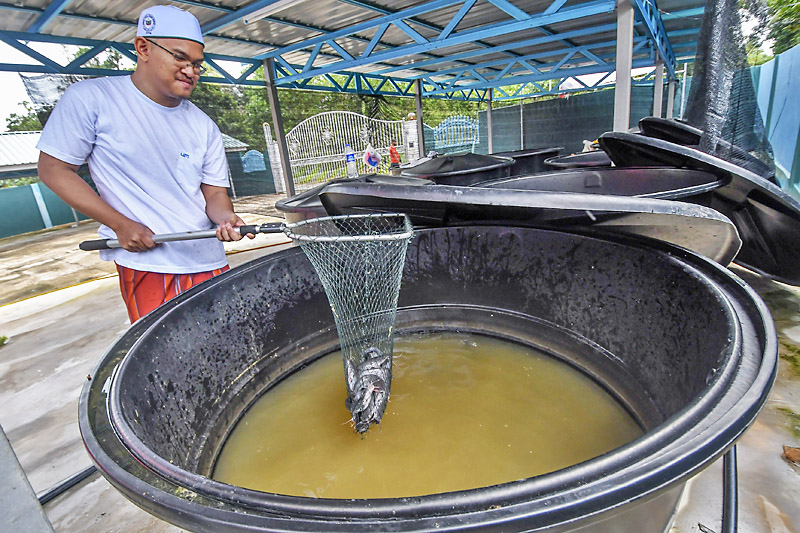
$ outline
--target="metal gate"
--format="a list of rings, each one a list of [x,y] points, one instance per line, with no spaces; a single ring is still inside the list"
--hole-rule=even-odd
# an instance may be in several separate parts
[[[475,146],[480,142],[478,121],[469,117],[461,115],[456,115],[447,118],[434,128],[434,138],[435,150],[440,153],[450,153],[462,151],[467,151],[474,152]]]
[[[292,171],[296,190],[304,190],[324,182],[347,175],[345,157],[346,144],[350,144],[355,153],[359,173],[388,173],[389,163],[389,149],[393,140],[403,162],[420,157],[416,149],[417,133],[415,121],[389,121],[374,119],[350,111],[332,111],[318,114],[306,119],[290,131],[286,137]],[[443,154],[464,151],[473,152],[480,140],[478,121],[466,116],[456,115],[445,119],[433,130],[434,146],[428,148]],[[361,160],[368,143],[382,155],[382,162],[376,170],[366,166]],[[277,166],[273,163],[273,171]]]
[[[396,143],[396,147],[402,158],[405,153],[405,143],[403,135],[403,121],[388,121],[373,119],[357,113],[345,111],[334,111],[320,113],[305,120],[292,129],[286,136],[294,182],[297,189],[306,189],[315,184],[323,183],[331,179],[347,176],[345,157],[346,144],[350,144],[356,155],[357,166],[360,173],[376,172],[388,174],[389,162],[389,149],[393,139]],[[367,144],[371,144],[383,157],[378,169],[373,169],[364,164],[362,160]]]

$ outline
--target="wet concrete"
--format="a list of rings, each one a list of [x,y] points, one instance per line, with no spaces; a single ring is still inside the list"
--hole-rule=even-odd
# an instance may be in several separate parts
[[[0,350],[0,422],[35,492],[39,494],[92,464],[80,438],[77,421],[77,402],[83,382],[103,353],[129,325],[112,269],[89,252],[76,252],[79,241],[96,238],[94,223],[44,233],[0,240],[0,260],[3,291],[0,298],[0,335],[10,339]],[[764,410],[737,445],[739,476],[739,532],[800,532],[800,468],[783,458],[782,445],[800,447],[800,289],[776,283],[734,266],[733,271],[750,283],[764,299],[773,314],[781,346],[780,374]],[[44,506],[45,513],[57,532],[128,532],[132,531],[171,532],[181,530],[147,514],[121,496],[103,477],[96,473]],[[689,482],[671,532],[677,533],[721,531],[721,459]],[[226,246],[232,268],[288,245],[283,235],[262,235],[251,241],[244,240]],[[245,218],[247,222],[267,222],[263,216]],[[1,512],[0,530],[5,530]],[[85,278],[100,278],[86,283]]]
[[[5,276],[0,307],[0,335],[9,339],[0,349],[0,423],[34,491],[40,494],[92,464],[80,437],[77,420],[77,403],[83,383],[100,357],[129,326],[113,264],[101,261],[96,252],[83,252],[76,247],[80,241],[97,238],[95,222],[75,228],[70,227],[0,240],[0,265]],[[43,509],[56,531],[124,532],[137,531],[160,532],[181,530],[149,515],[128,501],[99,474],[95,474],[45,505]],[[224,245],[232,268],[261,256],[290,246],[290,241],[281,234],[259,236]],[[255,215],[243,215],[247,223],[273,222],[280,219]],[[0,531],[5,531],[3,516],[0,512]]]

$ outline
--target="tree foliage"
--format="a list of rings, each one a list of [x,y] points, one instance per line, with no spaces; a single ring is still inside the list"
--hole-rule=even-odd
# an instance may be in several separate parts
[[[6,130],[10,132],[31,131],[39,131],[42,129],[42,125],[36,113],[32,108],[29,102],[25,101],[20,104],[24,106],[26,113],[22,114],[13,113],[6,117]]]
[[[746,36],[745,44],[749,65],[758,65],[770,60],[772,56],[764,52],[763,47],[766,41],[770,41],[773,55],[781,54],[800,43],[800,2],[796,0],[739,0],[743,16],[752,26],[750,34]]]
[[[773,51],[774,54],[779,54],[786,51],[800,43],[800,2],[797,0],[767,0],[769,11],[768,34],[769,39],[774,40]]]

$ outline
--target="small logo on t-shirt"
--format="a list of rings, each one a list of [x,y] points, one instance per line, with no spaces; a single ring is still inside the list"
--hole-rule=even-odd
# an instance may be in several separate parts
[[[143,28],[147,34],[151,34],[155,27],[156,20],[152,14],[147,14],[144,18],[142,24]]]
[[[182,158],[186,158],[188,159],[190,157],[188,153],[182,152],[180,153],[182,154],[180,154]]]

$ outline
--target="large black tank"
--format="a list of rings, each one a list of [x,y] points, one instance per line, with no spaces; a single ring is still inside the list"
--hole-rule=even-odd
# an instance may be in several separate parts
[[[728,450],[755,419],[774,380],[777,361],[776,337],[769,313],[754,291],[723,267],[680,248],[634,238],[602,238],[549,230],[503,226],[470,226],[419,230],[409,247],[397,317],[397,331],[448,329],[491,335],[539,348],[590,376],[615,396],[645,428],[643,437],[599,457],[556,472],[489,487],[407,498],[350,500],[314,499],[259,492],[217,482],[208,477],[227,434],[251,404],[287,375],[338,347],[333,316],[313,269],[299,247],[266,256],[195,287],[135,323],[104,355],[83,388],[79,406],[80,430],[90,454],[104,476],[129,499],[151,513],[187,529],[203,531],[419,531],[468,529],[636,533],[667,530],[685,482]]]
[[[559,155],[563,147],[549,147],[547,148],[525,149],[503,152],[498,152],[491,154],[494,156],[509,157],[514,160],[509,172],[510,176],[522,176],[544,171],[551,168],[545,164],[545,160]]]

